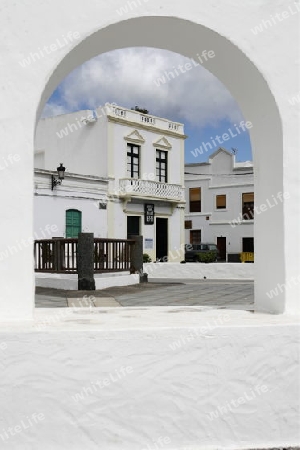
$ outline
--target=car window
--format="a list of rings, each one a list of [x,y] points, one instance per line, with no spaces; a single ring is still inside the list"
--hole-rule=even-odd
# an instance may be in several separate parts
[[[209,250],[217,250],[217,249],[216,245],[209,245]]]
[[[201,250],[208,250],[208,246],[204,244],[201,245]]]

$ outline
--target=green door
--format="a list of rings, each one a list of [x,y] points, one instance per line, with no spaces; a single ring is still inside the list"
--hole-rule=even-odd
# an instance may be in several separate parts
[[[82,213],[80,211],[73,209],[71,209],[66,211],[66,238],[78,238],[78,234],[81,233],[81,217]]]

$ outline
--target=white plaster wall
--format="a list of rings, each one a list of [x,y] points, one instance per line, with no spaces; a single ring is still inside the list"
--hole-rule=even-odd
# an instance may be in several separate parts
[[[108,225],[108,237],[115,238],[117,237],[121,239],[127,239],[127,219],[126,215],[123,210],[125,204],[120,200],[113,200],[108,203],[108,218],[109,216]]]
[[[238,311],[210,311],[203,308],[160,308],[150,310],[143,308],[98,308],[92,311],[64,309],[36,311],[36,321],[29,326],[15,327],[11,324],[1,328],[0,342],[8,345],[1,355],[2,375],[0,433],[23,422],[34,413],[43,413],[44,420],[10,437],[1,447],[13,450],[83,450],[126,450],[157,449],[183,450],[283,448],[299,445],[298,411],[299,367],[298,362],[299,328],[289,319]],[[160,445],[157,439],[169,437],[168,445]],[[211,420],[211,412],[219,411],[222,407],[220,416]],[[82,394],[82,400],[73,400],[77,393]],[[139,315],[139,324],[133,317],[135,310]],[[244,403],[233,406],[238,400],[241,396]],[[264,392],[257,390],[264,385]]]
[[[78,209],[82,214],[82,232],[93,232],[96,237],[107,238],[107,210],[99,209],[99,203],[103,198],[107,198],[107,181],[97,178],[66,175],[61,185],[56,187],[52,192],[51,187],[51,173],[42,172],[35,174],[34,208],[34,229],[37,234],[39,239],[50,239],[53,237],[66,237],[66,211],[69,209]],[[50,224],[50,230],[46,228]]]
[[[39,212],[35,214],[34,229],[37,233],[40,239],[50,239],[53,237],[66,237],[66,211],[69,209],[78,209],[82,214],[82,232],[94,233],[94,236],[98,238],[107,238],[107,217],[106,210],[98,210],[96,200],[80,199],[72,199],[49,197],[46,198],[37,196],[35,199],[35,209]],[[46,232],[46,236],[43,236],[42,230],[45,232],[46,224],[55,225],[56,228],[50,233]]]
[[[96,121],[88,124],[82,122],[83,118],[92,117],[93,111],[89,110],[84,110],[49,118],[41,119],[38,123],[36,131],[35,150],[43,150],[45,155],[44,160],[44,169],[55,171],[61,161],[68,172],[106,177],[108,172],[107,165],[107,136],[106,117],[100,117],[102,108],[98,108],[95,112],[100,116]],[[62,130],[65,130],[64,135]]]
[[[211,280],[226,279],[239,280],[237,279],[254,280],[254,263],[211,263],[207,264],[203,263],[170,263],[153,263],[143,264],[143,271],[149,274],[149,279],[154,278],[186,279],[202,279],[206,278]]]
[[[151,257],[152,261],[156,261],[156,241],[155,228],[155,224],[153,225],[145,225],[144,222],[144,218],[145,217],[141,216],[142,229],[141,234],[143,236],[144,244],[143,242],[144,248],[143,252],[148,254]],[[152,245],[152,249],[148,248],[145,248],[145,239],[151,239],[153,243]]]
[[[41,287],[45,287],[57,289],[72,290],[78,290],[78,275],[72,274],[57,274],[35,273],[35,285]],[[123,273],[95,274],[95,283],[96,289],[105,289],[109,287],[122,286],[127,286],[139,283],[139,274],[134,274],[130,275],[129,273],[125,272]]]
[[[169,258],[168,260],[172,262],[181,262],[184,258],[184,243],[182,238],[183,236],[182,230],[184,225],[182,219],[181,208],[174,208],[172,216],[169,219]]]

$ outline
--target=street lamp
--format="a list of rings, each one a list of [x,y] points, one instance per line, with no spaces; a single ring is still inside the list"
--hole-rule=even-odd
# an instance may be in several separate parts
[[[66,169],[63,165],[61,162],[59,167],[57,167],[58,178],[54,178],[56,177],[53,175],[51,177],[51,183],[52,191],[57,185],[61,185],[62,181],[64,178],[64,174]]]

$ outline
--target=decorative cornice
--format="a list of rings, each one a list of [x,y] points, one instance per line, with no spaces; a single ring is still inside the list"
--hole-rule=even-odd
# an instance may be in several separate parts
[[[172,146],[168,140],[164,137],[162,137],[157,140],[158,141],[153,142],[153,146],[159,148],[166,149],[164,150],[169,150],[173,147]]]
[[[129,135],[125,136],[124,137],[125,140],[128,141],[136,143],[140,143],[141,144],[145,143],[145,140],[141,134],[136,130],[133,130]]]

